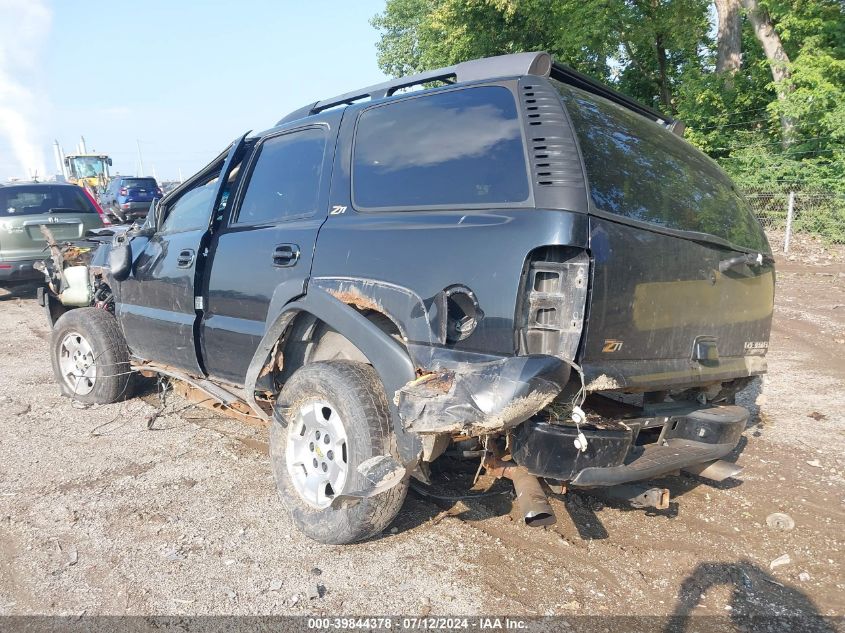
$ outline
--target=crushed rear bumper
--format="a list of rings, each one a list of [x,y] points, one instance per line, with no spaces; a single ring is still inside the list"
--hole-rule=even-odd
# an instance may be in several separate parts
[[[459,434],[481,435],[505,431],[529,419],[549,404],[560,393],[568,379],[571,367],[559,358],[543,355],[502,357],[484,362],[461,362],[441,363],[436,370],[410,382],[396,393],[395,402],[406,430],[421,434]]]
[[[514,431],[513,460],[535,476],[569,482],[573,486],[590,487],[609,486],[652,478],[689,466],[719,459],[734,449],[746,425],[749,414],[744,408],[733,405],[693,408],[688,405],[667,405],[659,405],[646,413],[647,417],[619,420],[601,424],[602,428],[581,426],[581,431],[587,439],[587,449],[582,452],[573,444],[579,431],[573,426],[532,419],[522,424]]]

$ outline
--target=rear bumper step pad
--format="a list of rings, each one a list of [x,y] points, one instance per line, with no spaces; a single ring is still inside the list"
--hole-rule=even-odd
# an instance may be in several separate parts
[[[667,440],[667,445],[651,445],[645,446],[642,454],[630,463],[613,467],[593,467],[582,469],[570,483],[574,486],[608,486],[626,482],[643,480],[661,475],[694,464],[718,459],[731,452],[736,444],[709,444],[687,440]]]
[[[573,445],[579,431],[574,426],[533,419],[516,428],[513,449],[514,460],[535,476],[569,482],[574,486],[610,486],[626,482],[644,480],[686,467],[719,459],[734,449],[747,423],[748,411],[739,406],[729,405],[702,408],[680,405],[655,407],[647,412],[649,417],[610,422],[611,428],[580,428],[588,442],[583,452]],[[637,439],[645,430],[658,435],[655,442],[638,445]]]

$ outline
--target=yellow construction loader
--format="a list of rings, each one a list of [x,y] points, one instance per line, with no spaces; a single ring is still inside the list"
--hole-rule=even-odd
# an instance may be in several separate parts
[[[64,159],[67,181],[82,186],[88,185],[93,191],[101,191],[108,183],[110,179],[109,168],[112,164],[112,160],[109,156],[100,154],[68,154]]]

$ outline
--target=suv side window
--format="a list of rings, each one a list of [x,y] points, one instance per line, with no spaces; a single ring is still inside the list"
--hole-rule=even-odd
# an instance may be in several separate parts
[[[413,97],[363,110],[357,124],[353,156],[353,204],[361,209],[457,205],[478,206],[524,202],[530,195],[522,133],[515,100],[510,90],[501,86],[482,86]]]
[[[316,213],[326,144],[326,136],[324,128],[309,128],[269,138],[259,145],[257,157],[246,184],[246,192],[243,197],[236,220],[236,224],[260,224],[273,223],[312,215]]]

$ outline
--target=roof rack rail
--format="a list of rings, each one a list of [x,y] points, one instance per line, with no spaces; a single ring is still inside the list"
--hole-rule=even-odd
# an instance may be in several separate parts
[[[532,75],[549,77],[605,98],[650,119],[661,123],[677,134],[683,135],[683,123],[639,102],[632,98],[562,64],[554,63],[548,53],[540,51],[497,56],[463,62],[455,65],[392,80],[339,95],[325,100],[314,102],[292,112],[277,122],[278,125],[303,118],[340,105],[347,105],[366,98],[378,99],[390,96],[402,89],[436,81],[463,82],[490,79],[499,77]]]
[[[548,76],[552,66],[551,56],[545,52],[530,52],[498,56],[464,62],[451,66],[396,79],[343,94],[325,100],[312,103],[289,114],[279,121],[277,125],[308,116],[339,105],[349,104],[365,98],[378,99],[389,96],[402,89],[435,81],[448,81],[461,82],[481,80],[497,77],[529,75]]]

